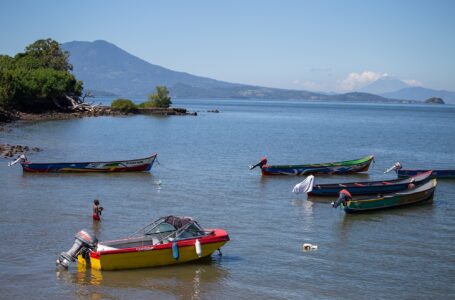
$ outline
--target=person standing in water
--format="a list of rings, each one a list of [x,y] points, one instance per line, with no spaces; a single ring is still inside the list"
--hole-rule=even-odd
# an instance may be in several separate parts
[[[100,206],[100,203],[98,199],[96,199],[94,200],[93,209],[93,216],[92,214],[93,220],[99,221],[101,220],[100,217],[103,209],[104,208]]]

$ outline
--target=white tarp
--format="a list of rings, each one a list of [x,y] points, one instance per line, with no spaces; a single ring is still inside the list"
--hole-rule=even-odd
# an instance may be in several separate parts
[[[312,191],[314,182],[314,177],[315,176],[311,175],[306,178],[306,179],[294,186],[293,191],[295,193],[308,193]]]

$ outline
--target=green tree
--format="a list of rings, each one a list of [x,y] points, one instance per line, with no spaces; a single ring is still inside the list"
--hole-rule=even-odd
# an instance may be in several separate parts
[[[149,101],[154,107],[167,108],[172,104],[167,87],[163,86],[157,86],[156,88],[156,92],[150,95],[149,95],[148,99]]]
[[[14,74],[11,70],[3,69],[0,68],[0,109],[9,110],[13,107],[13,100],[15,95],[16,89],[16,83],[14,79]]]
[[[55,70],[64,71],[70,71],[74,68],[69,62],[69,54],[67,51],[63,51],[60,47],[60,44],[56,41],[49,38],[45,39],[38,40],[26,47],[24,53],[20,53],[15,56],[16,63],[20,66],[31,69],[44,68],[50,68]]]
[[[76,99],[81,96],[83,88],[82,82],[77,80],[70,72],[72,66],[68,61],[69,54],[61,50],[59,43],[51,39],[39,40],[26,47],[25,52],[17,54],[14,58],[4,55],[0,55],[0,107],[7,110],[14,109],[29,111],[40,111],[58,108],[62,103],[65,107],[67,100],[66,96],[70,96]]]

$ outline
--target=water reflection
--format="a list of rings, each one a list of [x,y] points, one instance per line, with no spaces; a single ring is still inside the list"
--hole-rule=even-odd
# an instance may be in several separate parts
[[[36,177],[43,178],[56,178],[64,176],[64,178],[72,179],[77,178],[95,179],[101,177],[113,179],[118,178],[123,178],[141,180],[149,180],[153,178],[153,174],[149,172],[115,172],[111,173],[107,172],[106,173],[98,172],[84,172],[76,173],[78,172],[46,173],[26,172],[22,172],[22,178],[32,178]]]
[[[84,265],[78,264],[75,271],[58,270],[56,274],[57,278],[66,282],[72,285],[76,284],[76,293],[79,298],[82,295],[87,298],[92,299],[108,298],[112,296],[104,293],[110,293],[121,294],[127,290],[136,289],[141,291],[141,293],[149,291],[161,292],[165,294],[179,295],[186,298],[197,299],[202,299],[204,292],[208,292],[212,293],[228,276],[228,272],[222,265],[222,257],[217,256],[215,257],[207,257],[200,260],[179,265],[163,267],[143,269],[111,271],[101,271],[85,267]]]

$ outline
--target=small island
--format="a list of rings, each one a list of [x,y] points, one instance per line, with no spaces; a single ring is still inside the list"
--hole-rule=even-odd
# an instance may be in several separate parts
[[[426,98],[425,103],[432,104],[445,104],[445,103],[442,98],[436,97],[432,97],[427,99]]]
[[[138,114],[176,115],[197,115],[182,108],[173,108],[168,89],[164,86],[156,86],[156,92],[150,95],[147,101],[138,105],[127,99],[119,99],[113,102],[111,106],[105,106],[89,104],[85,100],[92,97],[90,92],[84,92],[83,82],[77,79],[72,72],[73,67],[69,62],[69,53],[62,50],[60,44],[52,39],[41,39],[26,47],[24,53],[18,53],[13,57],[6,55],[0,55],[0,122],[10,122],[16,120],[34,120],[67,119],[86,117],[107,116]]]
[[[148,100],[138,105],[128,99],[117,99],[109,106],[88,104],[85,100],[92,97],[90,92],[83,93],[83,82],[76,79],[72,72],[73,67],[69,62],[69,53],[62,50],[58,42],[51,39],[43,39],[35,42],[25,48],[25,52],[16,54],[13,58],[7,55],[0,55],[0,131],[8,130],[4,124],[18,120],[34,121],[41,120],[65,120],[85,117],[114,116],[138,114],[169,115],[197,115],[197,112],[189,112],[183,108],[171,108],[172,101],[168,90],[165,86],[157,86],[155,93],[149,95]],[[29,151],[41,151],[40,148],[21,145],[0,144],[0,157],[11,157]]]

